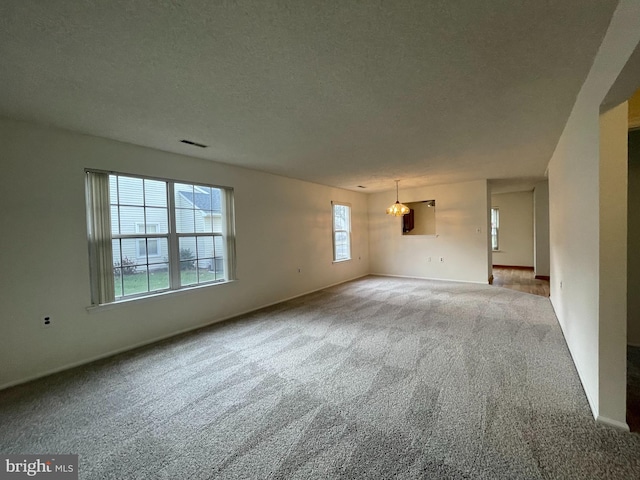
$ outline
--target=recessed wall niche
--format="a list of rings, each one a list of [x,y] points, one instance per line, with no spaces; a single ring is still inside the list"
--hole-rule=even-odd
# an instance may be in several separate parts
[[[435,200],[424,200],[424,201],[404,203],[410,209],[410,213],[403,216],[402,227],[402,235],[436,235],[436,204]]]

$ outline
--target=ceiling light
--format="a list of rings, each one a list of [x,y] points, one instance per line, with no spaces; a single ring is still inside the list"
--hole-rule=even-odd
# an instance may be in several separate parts
[[[400,203],[398,199],[398,186],[399,180],[395,180],[396,182],[396,202],[388,208],[386,209],[386,213],[390,215],[398,216],[402,216],[408,214],[411,210],[405,205]]]

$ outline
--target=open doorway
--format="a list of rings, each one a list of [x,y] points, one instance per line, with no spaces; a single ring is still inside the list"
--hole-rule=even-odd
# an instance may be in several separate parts
[[[640,290],[640,211],[638,207],[640,203],[640,89],[628,101],[629,130],[628,135],[628,193],[627,200],[628,204],[627,213],[627,422],[631,431],[640,432],[640,299],[637,294]]]
[[[550,292],[549,281],[549,237],[548,184],[546,178],[537,178],[518,181],[508,184],[491,182],[491,235],[492,285],[548,297]]]

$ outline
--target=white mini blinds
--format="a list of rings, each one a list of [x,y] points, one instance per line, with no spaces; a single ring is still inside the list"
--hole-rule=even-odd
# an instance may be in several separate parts
[[[222,187],[94,171],[87,171],[86,188],[89,248],[91,271],[92,304],[105,304],[128,298],[144,296],[159,292],[176,290],[198,285],[229,281],[235,277],[235,240],[233,216],[233,189]]]

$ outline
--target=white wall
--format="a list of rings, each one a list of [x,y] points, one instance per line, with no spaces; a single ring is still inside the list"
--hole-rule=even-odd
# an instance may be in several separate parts
[[[491,195],[491,207],[499,207],[499,232],[498,236],[499,244],[499,250],[493,252],[493,265],[500,265],[533,267],[533,246],[534,242],[533,229],[533,191],[526,191]]]
[[[603,283],[617,281],[600,273],[600,145],[599,106],[613,84],[640,39],[640,3],[629,0],[622,0],[617,8],[590,72],[581,90],[549,165],[551,300],[595,417],[600,421],[627,428],[625,416],[621,414],[620,405],[625,405],[624,386],[617,353],[612,357],[608,356],[612,344],[601,350],[600,332],[606,329],[617,331],[626,320],[615,317],[600,320],[600,288]],[[605,385],[601,373],[614,373],[614,378]],[[623,344],[612,346],[617,350],[626,348]]]
[[[600,259],[599,272],[600,280],[599,291],[599,348],[601,359],[599,374],[600,395],[599,404],[600,412],[607,412],[607,418],[626,419],[626,392],[627,296],[627,174],[628,157],[627,152],[628,110],[626,102],[600,115],[600,167],[599,184],[600,202],[599,217]]]
[[[640,129],[629,133],[628,192],[628,236],[627,251],[628,255],[627,284],[628,291],[627,302],[627,341],[629,345],[640,346],[640,208],[637,208],[640,204]]]
[[[2,234],[0,238],[0,387],[12,384],[181,331],[203,325],[332,284],[363,275],[369,272],[367,197],[363,194],[318,185],[108,140],[0,118],[0,138],[2,165],[0,188]],[[85,209],[84,168],[91,168],[209,183],[233,187],[235,192],[237,239],[237,281],[88,311],[90,296]],[[331,200],[352,204],[353,242],[353,261],[332,264]],[[44,315],[51,316],[53,325],[47,329],[40,327]]]
[[[541,276],[549,277],[550,273],[550,261],[549,257],[550,253],[549,238],[549,196],[548,181],[537,183],[533,192],[534,216],[534,269],[536,277]]]
[[[436,236],[402,236],[401,217],[387,216],[384,210],[395,201],[395,191],[369,195],[369,231],[371,272],[375,274],[393,275],[487,283],[490,273],[489,268],[487,226],[488,198],[486,180],[462,183],[400,190],[400,201],[404,203],[432,199],[436,199]],[[438,261],[441,256],[445,262]]]

